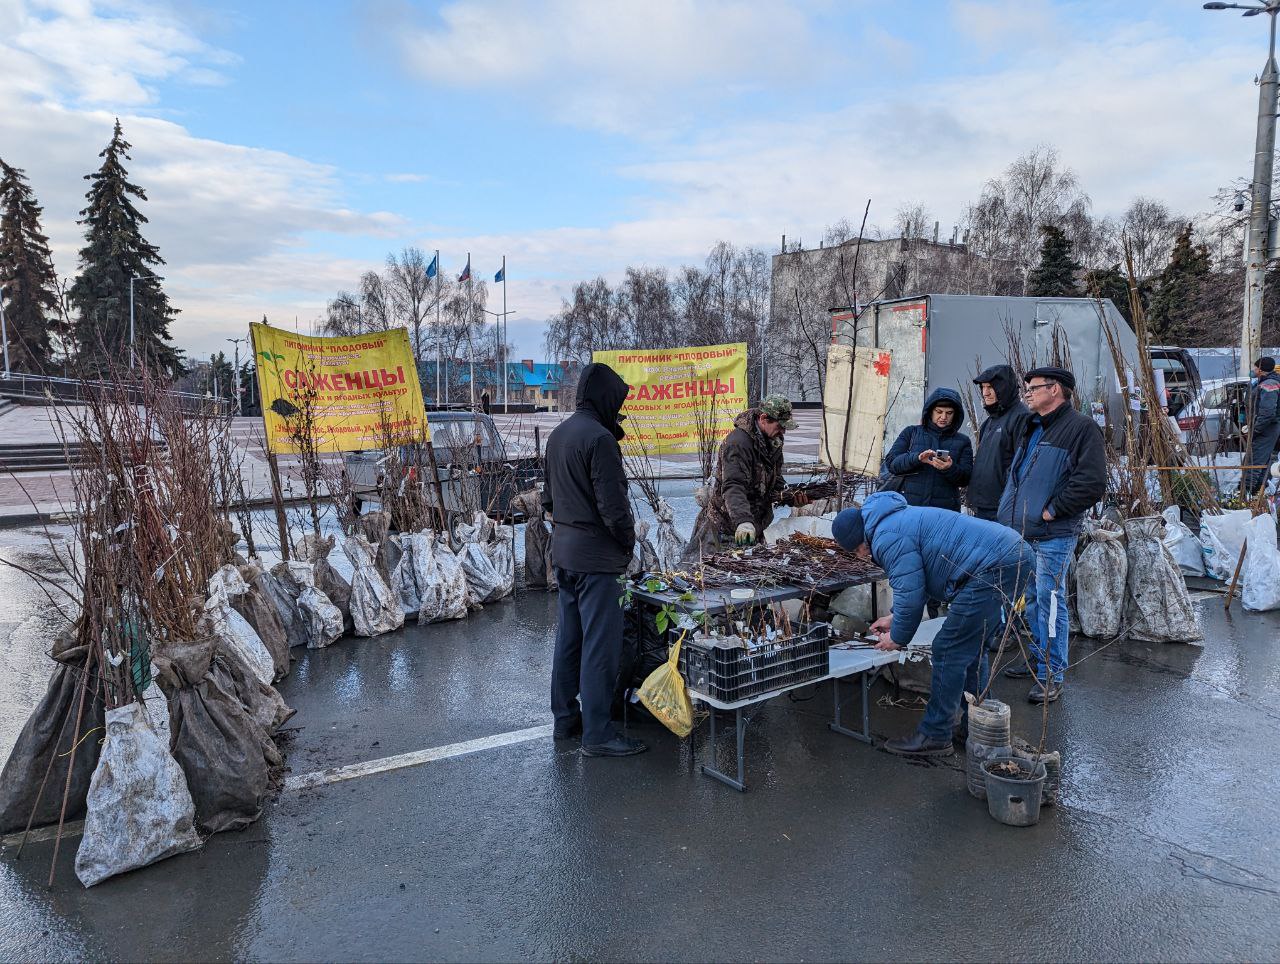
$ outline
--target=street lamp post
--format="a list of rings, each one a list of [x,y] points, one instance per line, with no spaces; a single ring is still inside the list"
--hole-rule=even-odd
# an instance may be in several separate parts
[[[495,388],[500,388],[500,398],[504,408],[507,404],[507,375],[505,363],[505,354],[506,348],[503,330],[506,316],[516,312],[516,309],[507,310],[504,305],[504,311],[498,312],[482,309],[485,313],[495,317],[495,379],[501,378],[500,385],[495,385]]]
[[[0,339],[3,343],[3,352],[4,374],[7,378],[10,374],[10,361],[7,331],[7,324],[4,307],[4,299],[5,287],[0,284]]]
[[[129,340],[130,358],[130,369],[135,369],[135,320],[134,297],[134,286],[135,276],[130,273],[129,290],[130,318]]]
[[[239,344],[249,340],[245,337],[226,339],[234,344],[234,364],[235,386],[236,397],[235,400],[235,409],[236,415],[242,415],[242,390],[240,377],[239,354]]]
[[[1240,366],[1242,375],[1249,375],[1253,361],[1260,352],[1264,286],[1271,227],[1271,192],[1276,131],[1277,91],[1280,75],[1275,57],[1276,16],[1280,11],[1280,0],[1265,0],[1257,4],[1210,2],[1203,5],[1206,10],[1243,9],[1245,18],[1267,13],[1270,19],[1269,55],[1259,81],[1259,101],[1250,216],[1246,256],[1246,276],[1242,325]]]

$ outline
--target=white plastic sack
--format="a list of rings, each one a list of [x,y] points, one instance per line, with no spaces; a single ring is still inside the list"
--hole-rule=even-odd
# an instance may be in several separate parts
[[[401,607],[406,617],[418,613],[422,606],[421,593],[417,583],[413,558],[414,548],[414,535],[402,535],[400,541],[401,555],[392,573],[391,588],[394,594],[400,601]]]
[[[1113,638],[1120,634],[1125,608],[1128,562],[1123,533],[1109,527],[1110,523],[1103,523],[1086,534],[1090,541],[1076,560],[1076,608],[1082,633],[1093,638]]]
[[[1252,519],[1245,527],[1247,546],[1242,575],[1241,602],[1245,610],[1259,612],[1280,609],[1280,551],[1277,547],[1276,523],[1270,514],[1263,514]]]
[[[288,564],[281,562],[260,577],[261,588],[273,606],[285,631],[286,639],[290,648],[297,646],[306,646],[308,642],[307,621],[298,608],[298,595],[300,588],[289,573]]]
[[[484,546],[496,572],[501,576],[501,583],[496,598],[504,597],[513,593],[515,580],[514,561],[514,549],[515,533],[513,525],[496,525],[493,532],[493,540]]]
[[[371,637],[393,631],[403,626],[405,615],[399,600],[382,577],[376,565],[376,550],[362,534],[348,536],[343,543],[343,551],[353,567],[351,605],[351,613],[356,636]]]
[[[839,500],[835,495],[810,501],[807,505],[790,509],[792,517],[814,517],[825,516],[839,511]],[[852,499],[846,501],[846,506],[852,505]]]
[[[254,629],[242,615],[231,606],[231,598],[243,595],[248,589],[236,567],[228,565],[220,568],[209,581],[210,596],[203,607],[210,623],[210,630],[222,646],[238,655],[260,681],[269,685],[275,678],[275,665],[273,657]]]
[[[764,530],[764,541],[771,545],[796,533],[825,538],[833,538],[832,526],[833,518],[791,515],[774,521]]]
[[[674,522],[675,514],[673,509],[666,500],[660,498],[655,514],[657,521],[656,548],[659,564],[664,571],[672,571],[680,568],[680,560],[686,549],[688,543],[676,530]]]
[[[1158,642],[1189,642],[1202,639],[1203,635],[1184,580],[1175,562],[1163,543],[1163,521],[1159,516],[1127,519],[1124,524],[1127,545],[1128,565],[1125,618],[1129,636],[1134,639]]]
[[[1187,575],[1202,576],[1206,574],[1204,553],[1199,540],[1181,520],[1181,512],[1177,506],[1169,506],[1162,513],[1165,523],[1164,543],[1182,572]]]
[[[461,564],[467,583],[469,604],[478,606],[492,599],[499,598],[504,579],[494,568],[493,561],[477,542],[465,542],[459,550],[457,557]]]
[[[632,558],[626,570],[626,575],[630,577],[646,572],[654,572],[659,571],[661,564],[658,555],[648,535],[650,528],[648,521],[644,520],[637,520],[634,527],[635,535]]]
[[[233,600],[239,598],[247,592],[248,587],[237,567],[228,564],[219,568],[210,579],[208,586],[210,596],[222,594]]]
[[[167,696],[161,689],[154,678],[156,670],[153,663],[152,668],[153,678],[142,694],[145,717],[155,731],[165,742],[167,746],[171,738],[171,724]]]
[[[314,569],[312,563],[291,561],[287,565],[287,572],[290,580],[297,589],[296,606],[304,626],[307,648],[325,648],[343,635],[344,622],[341,610],[316,586]]]
[[[421,598],[421,604],[418,614],[418,624],[464,618],[468,615],[468,583],[461,561],[444,542],[438,539],[429,531],[413,535],[415,575]]]
[[[1251,511],[1246,509],[1224,511],[1219,515],[1202,514],[1201,520],[1200,538],[1205,558],[1205,567],[1208,574],[1217,580],[1230,581],[1238,564],[1244,540],[1244,529],[1252,517]]]
[[[140,703],[134,702],[106,711],[106,737],[89,789],[83,835],[75,861],[76,875],[87,888],[105,879],[199,847],[202,843],[194,828],[194,806],[183,771],[170,754],[167,739],[153,730]]]

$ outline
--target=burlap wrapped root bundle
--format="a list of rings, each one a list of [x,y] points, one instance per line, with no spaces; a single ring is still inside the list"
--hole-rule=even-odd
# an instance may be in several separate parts
[[[395,574],[399,596],[406,615],[416,612],[419,624],[466,617],[468,611],[466,578],[460,561],[432,530],[401,536],[402,555]]]
[[[470,605],[477,607],[509,595],[514,590],[514,556],[513,552],[514,532],[511,526],[498,526],[482,512],[477,512],[471,524],[461,523],[456,528],[461,544],[458,555],[467,579]]]
[[[352,630],[352,617],[350,611],[351,584],[331,565],[330,557],[335,545],[335,537],[310,533],[303,536],[294,546],[294,561],[309,563],[313,568],[315,585],[342,614],[347,631]]]
[[[255,563],[249,563],[239,567],[240,574],[247,588],[244,594],[232,601],[232,606],[251,626],[270,654],[274,663],[275,679],[280,679],[288,674],[290,667],[290,638],[281,616],[278,599],[281,594],[280,588],[275,585],[275,577]],[[289,620],[293,622],[293,615],[291,611]]]
[[[85,734],[102,732],[106,715],[97,671],[90,670],[86,679],[84,649],[55,644],[54,651],[56,662],[45,693],[24,726],[0,773],[0,834],[22,831],[29,825],[36,827],[57,823],[61,811],[64,789],[67,794],[66,819],[74,819],[84,812],[89,787],[99,759],[101,740],[83,738]]]
[[[524,553],[525,585],[529,588],[544,588],[550,591],[558,588],[551,556],[551,526],[543,517],[540,492],[534,489],[520,494],[513,502],[513,507],[526,514]]]
[[[333,643],[342,636],[345,626],[343,615],[323,591],[316,586],[314,568],[310,563],[292,561],[277,564],[272,570],[278,586],[288,594],[290,607],[294,613],[297,633],[308,648],[323,648]]]
[[[210,635],[188,642],[172,642],[157,646],[152,655],[161,687],[168,693],[172,755],[183,770],[194,805],[197,828],[205,834],[243,828],[259,818],[262,802],[284,760],[270,735],[292,712],[269,684],[263,684],[235,653],[220,647],[217,639]]]
[[[351,603],[351,613],[356,636],[371,637],[393,631],[403,625],[405,615],[398,597],[378,570],[376,563],[376,552],[362,534],[349,536],[344,540],[343,549],[353,568]]]
[[[1129,638],[1157,642],[1190,642],[1202,639],[1203,634],[1181,571],[1163,541],[1164,525],[1162,517],[1155,516],[1129,519],[1124,522],[1128,561],[1126,603],[1124,620]]]
[[[194,805],[183,770],[170,753],[168,736],[155,731],[140,702],[132,702],[106,712],[106,736],[87,796],[87,813],[75,863],[76,875],[87,888],[111,877],[202,846],[194,825]]]

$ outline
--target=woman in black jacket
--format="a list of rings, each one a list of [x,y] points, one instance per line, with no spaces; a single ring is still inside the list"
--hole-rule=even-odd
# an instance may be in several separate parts
[[[950,389],[940,388],[931,393],[922,412],[921,424],[910,426],[900,433],[884,460],[887,481],[882,487],[901,492],[908,504],[960,511],[961,506],[960,490],[968,484],[973,468],[973,452],[970,439],[960,431],[964,421],[963,405],[958,393]]]

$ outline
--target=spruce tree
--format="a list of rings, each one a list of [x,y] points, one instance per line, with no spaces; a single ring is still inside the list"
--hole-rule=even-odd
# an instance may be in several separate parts
[[[86,226],[86,245],[80,251],[80,274],[69,293],[78,313],[75,329],[81,367],[88,373],[102,373],[112,368],[127,369],[130,362],[130,279],[133,278],[134,349],[136,364],[175,375],[182,366],[170,340],[169,325],[178,312],[170,304],[154,269],[164,264],[157,248],[142,237],[140,226],[148,222],[130,198],[146,201],[144,189],[130,182],[123,161],[130,160],[130,144],[125,141],[117,118],[110,144],[98,155],[104,159],[100,169],[85,177],[91,184],[79,223]]]
[[[47,239],[41,229],[42,207],[38,205],[22,171],[0,160],[0,275],[10,366],[12,370],[43,374],[52,366],[51,334],[59,329],[57,280]]]
[[[1192,225],[1187,223],[1177,237],[1169,262],[1155,279],[1156,290],[1148,314],[1148,319],[1153,337],[1159,340],[1176,342],[1195,335],[1203,326],[1202,321],[1204,293],[1212,271],[1211,258],[1206,244],[1192,244]]]
[[[1088,272],[1085,276],[1085,289],[1089,296],[1105,299],[1110,299],[1129,325],[1133,327],[1133,322],[1127,274],[1117,264],[1105,269],[1098,269]],[[1149,286],[1141,283],[1138,292],[1142,307],[1146,309],[1149,299]]]
[[[1027,283],[1028,295],[1036,297],[1070,297],[1078,294],[1075,278],[1075,274],[1081,268],[1072,258],[1072,245],[1061,229],[1046,224],[1040,228],[1043,237],[1040,262],[1028,275]]]

